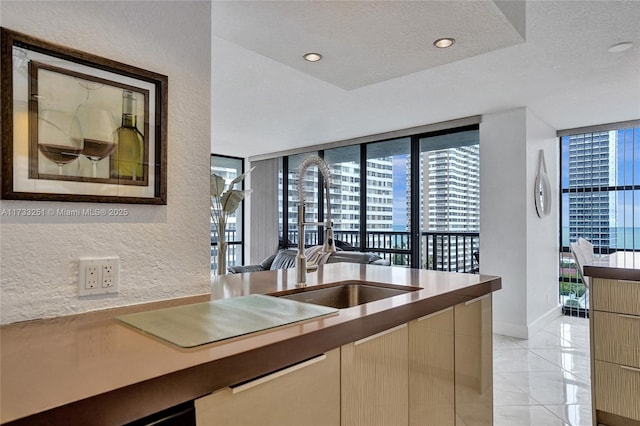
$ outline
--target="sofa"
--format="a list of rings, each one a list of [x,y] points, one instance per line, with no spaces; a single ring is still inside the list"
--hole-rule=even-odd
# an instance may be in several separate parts
[[[258,264],[253,265],[231,266],[228,267],[228,272],[233,274],[240,273],[291,268],[295,268],[295,261],[297,254],[297,249],[282,249],[268,257]],[[373,253],[367,253],[355,251],[338,251],[328,256],[324,263],[336,263],[343,262],[364,264],[381,265],[386,266],[390,265],[390,261],[379,256]]]

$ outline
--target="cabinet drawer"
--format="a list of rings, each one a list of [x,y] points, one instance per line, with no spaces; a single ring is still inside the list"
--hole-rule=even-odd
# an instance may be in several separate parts
[[[628,366],[640,368],[640,316],[594,311],[593,316],[595,359]]]
[[[640,305],[637,300],[640,300],[640,281],[630,281],[598,278],[593,280],[591,288],[591,302],[593,309],[601,311],[614,312],[635,315],[640,315]]]
[[[640,389],[640,369],[618,365],[596,360],[595,363],[595,403],[596,409],[632,419],[635,420],[640,420]]]
[[[301,363],[235,387],[222,389],[195,401],[197,426],[263,426],[267,425],[290,426],[308,425],[313,426],[324,426],[328,425],[339,426],[340,422],[340,348],[328,352],[323,356]]]

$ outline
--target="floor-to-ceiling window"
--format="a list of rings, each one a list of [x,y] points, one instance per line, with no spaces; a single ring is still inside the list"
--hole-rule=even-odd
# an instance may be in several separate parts
[[[334,225],[333,229],[337,247],[344,250],[359,250],[361,245],[360,226],[361,210],[361,152],[359,145],[342,147],[324,150],[324,160],[329,164],[332,176],[331,197],[331,212]]]
[[[561,137],[561,231],[560,282],[560,298],[566,313],[583,315],[588,308],[588,293],[577,272],[568,245],[581,237],[590,241],[594,246],[595,254],[606,254],[620,250],[640,250],[640,127],[617,126],[613,125],[592,130],[566,134]]]
[[[317,154],[316,151],[284,157],[280,162],[279,177],[279,203],[280,207],[279,220],[280,245],[284,247],[297,245],[299,238],[298,219],[299,191],[301,187],[305,203],[305,222],[316,222],[320,220],[318,195],[319,175],[317,168],[311,166],[302,177],[302,185],[299,186],[298,168],[303,159],[312,154]],[[318,244],[319,240],[318,227],[305,229],[304,241],[306,246]],[[282,209],[283,204],[287,209]]]
[[[235,212],[230,216],[226,226],[226,240],[228,244],[227,253],[227,265],[231,266],[243,264],[243,239],[244,235],[243,230],[244,206],[242,202]],[[227,185],[235,178],[244,172],[244,159],[240,158],[211,154],[211,174],[215,174],[224,178]],[[217,269],[217,245],[218,237],[216,228],[211,221],[211,270]],[[243,189],[244,182],[240,182],[234,187],[237,189]]]
[[[420,137],[420,191],[422,237],[421,242],[422,268],[452,271],[477,272],[479,268],[479,227],[480,223],[479,162],[479,132],[477,128],[457,129]]]
[[[281,246],[292,247],[297,244],[298,166],[307,155],[317,154],[327,162],[331,170],[331,202],[336,244],[339,249],[373,252],[389,260],[393,265],[465,272],[478,272],[479,244],[479,141],[478,124],[395,138],[317,150],[279,157],[279,225]],[[315,168],[311,167],[304,177],[302,185],[306,201],[306,221],[324,220],[326,207],[319,196],[320,181]],[[323,235],[316,227],[307,227],[305,234],[305,246],[320,244]]]
[[[379,253],[382,257],[389,258],[393,265],[402,266],[411,266],[411,235],[410,231],[411,193],[410,168],[411,160],[411,138],[405,138],[390,140],[365,145],[366,151],[366,176],[365,221],[366,237],[365,250]]]

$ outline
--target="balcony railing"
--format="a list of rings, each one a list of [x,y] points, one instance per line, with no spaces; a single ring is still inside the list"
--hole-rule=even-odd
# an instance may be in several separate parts
[[[226,230],[227,251],[226,255],[227,259],[227,265],[230,266],[241,265],[243,260],[242,246],[243,242],[241,241],[236,241],[237,237],[237,234],[236,230]],[[217,241],[217,232],[212,230],[211,233],[211,249],[210,253],[211,257],[211,270],[213,271],[217,270],[217,256],[218,252]]]
[[[479,273],[479,232],[439,232],[423,231],[421,235],[421,268],[426,269],[455,272]],[[411,265],[411,234],[406,231],[368,231],[366,234],[365,251],[377,254],[381,257],[390,261],[392,265],[408,267]],[[337,248],[348,251],[360,251],[360,231],[334,230]],[[228,244],[227,257],[228,266],[242,264],[242,241],[236,241],[236,230],[227,230],[226,235]],[[211,232],[211,269],[215,270],[217,266],[217,238],[215,232]],[[314,229],[305,232],[305,246],[318,245],[318,232]],[[297,247],[298,230],[289,230],[287,242],[281,242],[282,247]]]
[[[568,246],[561,246],[559,256],[559,292],[560,302],[563,307],[563,311],[566,315],[586,317],[589,312],[589,290],[584,284],[573,256]],[[622,250],[629,250],[622,247],[616,248],[597,246],[594,249],[594,256],[604,256]]]
[[[425,269],[439,270],[455,272],[478,273],[479,269],[479,232],[431,232],[423,231],[421,241],[421,267]],[[411,237],[408,231],[368,231],[366,234],[365,251],[374,253],[390,261],[392,265],[409,267],[411,263]],[[334,230],[337,248],[354,251],[360,250],[360,235],[359,231]],[[319,243],[317,230],[310,230],[305,233],[305,246],[313,246]],[[282,245],[288,247],[296,247],[298,235],[297,230],[290,230],[288,234],[288,241]]]
[[[422,260],[424,269],[471,273],[479,273],[479,232],[422,232]]]

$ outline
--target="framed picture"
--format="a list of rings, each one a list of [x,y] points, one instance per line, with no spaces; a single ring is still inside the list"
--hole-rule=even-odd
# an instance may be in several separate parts
[[[57,45],[1,27],[1,144],[1,197],[5,199],[166,204],[167,178],[167,77],[163,75],[66,47]]]

